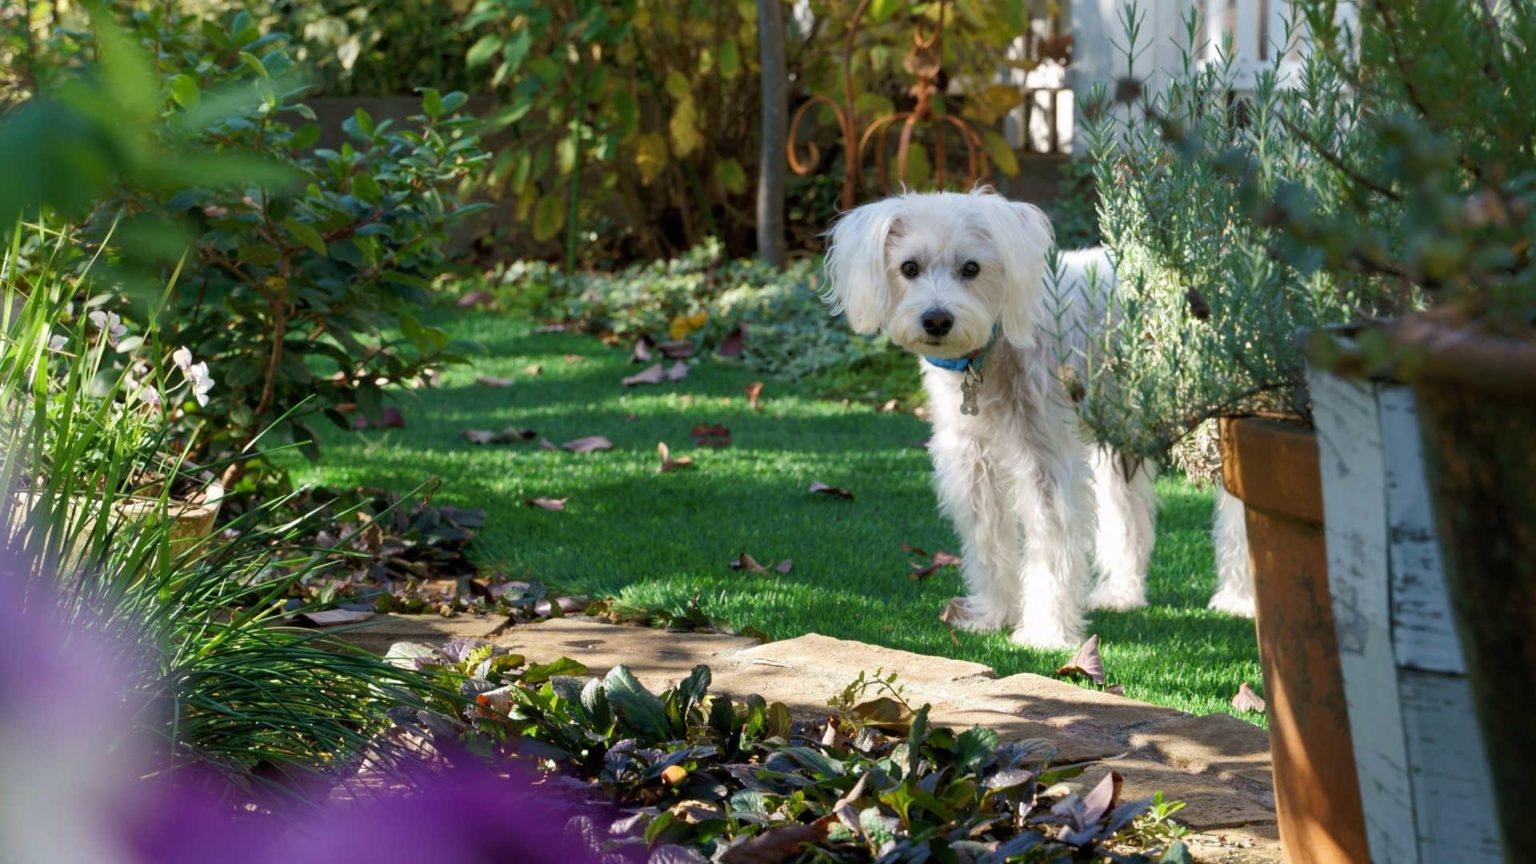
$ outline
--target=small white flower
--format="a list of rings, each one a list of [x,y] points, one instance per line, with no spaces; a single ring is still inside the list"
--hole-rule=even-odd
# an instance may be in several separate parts
[[[112,312],[101,310],[94,310],[88,314],[88,319],[98,332],[106,337],[109,344],[115,346],[120,338],[126,333],[126,327],[121,322],[120,316]]]
[[[209,368],[206,362],[200,362],[191,366],[187,371],[187,376],[192,385],[194,397],[201,406],[206,406],[208,402],[207,394],[214,385],[214,381],[209,374]]]
[[[48,349],[54,352],[62,352],[68,344],[68,337],[61,334],[50,334],[48,341]]]
[[[185,374],[189,374],[189,370],[192,366],[193,358],[189,349],[183,346],[178,348],[173,352],[172,357],[173,361],[180,370]]]
[[[160,393],[151,384],[147,383],[139,388],[135,395],[136,399],[151,408],[158,409],[162,407],[162,398]]]

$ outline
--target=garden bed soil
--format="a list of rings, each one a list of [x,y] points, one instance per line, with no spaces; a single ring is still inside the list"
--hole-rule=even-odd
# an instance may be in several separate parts
[[[1111,768],[1124,775],[1126,800],[1159,792],[1188,806],[1176,818],[1191,830],[1190,845],[1197,861],[1266,864],[1282,860],[1274,814],[1268,745],[1264,730],[1224,714],[1197,716],[1030,673],[998,678],[988,666],[811,634],[774,643],[713,633],[686,633],[612,624],[577,615],[497,631],[503,618],[383,615],[338,636],[379,654],[400,640],[436,644],[456,638],[485,638],[542,662],[566,655],[600,674],[622,662],[646,685],[658,688],[684,678],[696,664],[709,665],[716,690],[738,696],[754,693],[783,703],[804,719],[826,715],[828,701],[861,672],[895,671],[913,703],[931,703],[934,724],[963,728],[978,725],[996,729],[1005,740],[1043,739],[1058,749],[1057,762],[1101,760],[1080,779],[1090,785]]]

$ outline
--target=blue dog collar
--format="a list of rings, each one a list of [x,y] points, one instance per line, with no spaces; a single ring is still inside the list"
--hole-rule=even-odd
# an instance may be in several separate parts
[[[969,354],[952,358],[936,357],[923,355],[924,361],[940,369],[957,372],[967,372],[974,368],[978,371],[990,351],[998,339],[1000,332],[1000,326],[995,325],[990,338],[983,347]]]

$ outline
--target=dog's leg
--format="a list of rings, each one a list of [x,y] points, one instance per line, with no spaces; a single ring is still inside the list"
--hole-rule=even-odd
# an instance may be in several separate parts
[[[1155,512],[1156,504],[1151,465],[1123,458],[1106,447],[1096,446],[1092,452],[1094,491],[1097,512],[1096,551],[1098,581],[1089,598],[1089,608],[1122,611],[1145,606],[1147,568],[1155,540]]]
[[[1056,472],[1027,471],[1020,479],[1017,516],[1025,527],[1024,561],[1021,573],[1022,604],[1017,628],[1012,633],[1013,643],[1047,649],[1071,648],[1082,640],[1084,629],[1084,600],[1088,585],[1088,544],[1093,515],[1090,503],[1089,473],[1086,461],[1078,458],[1052,467]]]
[[[1254,589],[1252,568],[1246,532],[1245,509],[1241,500],[1218,487],[1214,512],[1212,533],[1217,575],[1217,588],[1208,604],[1211,609],[1249,618],[1254,617]]]
[[[963,560],[961,569],[968,596],[962,600],[962,617],[953,623],[960,629],[976,632],[998,631],[1012,624],[1018,607],[1018,564],[1020,549],[1018,525],[995,471],[977,454],[974,444],[938,440],[933,450],[936,470],[936,485],[942,507],[952,521],[961,539]]]

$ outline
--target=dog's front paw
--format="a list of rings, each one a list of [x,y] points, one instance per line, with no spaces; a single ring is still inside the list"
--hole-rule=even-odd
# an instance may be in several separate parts
[[[1254,598],[1250,595],[1223,587],[1214,593],[1210,600],[1208,605],[1210,609],[1237,616],[1251,619],[1255,617],[1255,609]]]
[[[1091,593],[1088,599],[1089,608],[1098,610],[1127,611],[1144,607],[1148,605],[1143,592],[1106,582],[1097,586]]]
[[[979,633],[994,632],[1002,629],[1009,623],[1007,610],[998,608],[994,605],[974,597],[956,597],[951,599],[939,616],[942,622],[963,631]]]
[[[1051,650],[1069,649],[1077,647],[1082,640],[1082,634],[1068,629],[1054,622],[1034,622],[1025,624],[1013,630],[1010,639],[1015,644],[1036,649]]]

